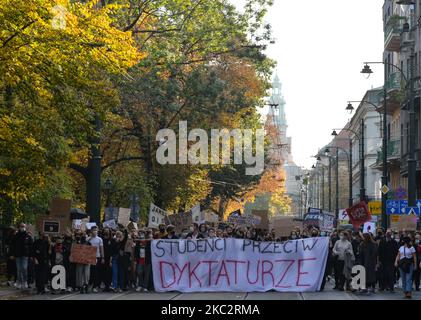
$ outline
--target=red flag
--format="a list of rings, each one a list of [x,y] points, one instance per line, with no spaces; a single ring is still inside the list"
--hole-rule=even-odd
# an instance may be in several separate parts
[[[362,202],[359,203],[350,208],[346,209],[346,211],[349,217],[349,219],[352,225],[357,228],[359,227],[366,222],[371,220],[371,215],[369,211],[366,203],[362,201]]]

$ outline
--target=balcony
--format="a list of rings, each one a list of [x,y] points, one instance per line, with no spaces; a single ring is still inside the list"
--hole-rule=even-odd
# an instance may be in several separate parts
[[[401,43],[401,35],[405,18],[397,15],[391,16],[386,24],[384,31],[384,37],[385,51],[398,52],[400,51]]]
[[[400,164],[400,154],[401,154],[400,150],[401,146],[400,143],[400,139],[392,139],[388,141],[387,148],[387,160],[389,165],[394,166],[399,166]],[[382,150],[381,150],[377,152],[377,158],[376,162],[372,166],[372,168],[380,169],[382,168],[383,160],[383,154]]]
[[[395,72],[391,73],[385,83],[387,94],[387,112],[390,116],[396,111],[400,109],[401,103],[401,92],[402,84],[401,82],[402,76],[399,70]],[[383,106],[384,96],[384,91],[382,90],[378,93],[377,97],[379,101],[379,106],[378,111],[383,113],[384,104]]]

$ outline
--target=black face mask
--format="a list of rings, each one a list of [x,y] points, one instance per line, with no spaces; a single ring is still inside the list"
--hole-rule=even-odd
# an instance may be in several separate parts
[[[165,230],[165,228],[160,228],[161,229],[159,229],[161,233],[162,231],[162,234]]]

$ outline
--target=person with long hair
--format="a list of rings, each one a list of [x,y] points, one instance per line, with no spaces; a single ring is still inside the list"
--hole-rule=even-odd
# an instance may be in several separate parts
[[[335,283],[335,287],[340,291],[344,291],[344,286],[346,282],[347,289],[349,289],[349,280],[345,275],[345,263],[349,254],[355,262],[355,258],[353,254],[353,250],[351,242],[349,240],[349,233],[346,231],[341,231],[339,236],[339,240],[335,242],[333,250],[333,255],[337,258],[335,262],[335,273],[338,277],[338,283]]]
[[[370,233],[364,233],[363,236],[364,239],[360,245],[360,258],[361,264],[365,267],[366,273],[366,284],[368,292],[375,293],[375,286],[377,281],[376,274],[377,264],[378,246],[376,241],[375,241]]]
[[[417,268],[416,261],[416,251],[411,242],[410,237],[405,237],[401,240],[403,240],[403,244],[400,248],[395,260],[395,266],[399,267],[400,275],[402,279],[402,287],[406,298],[412,298],[412,287],[413,271]]]

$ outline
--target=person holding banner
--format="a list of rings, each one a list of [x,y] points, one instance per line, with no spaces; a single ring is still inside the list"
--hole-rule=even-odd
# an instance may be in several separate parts
[[[203,235],[199,233],[199,227],[197,223],[193,223],[190,227],[190,233],[187,234],[186,239],[203,239]]]
[[[137,263],[136,271],[137,275],[137,285],[136,292],[148,292],[149,280],[150,282],[152,268],[151,261],[151,240],[146,238],[145,232],[142,229],[139,233],[139,239],[136,240],[134,251],[134,257]]]
[[[416,250],[412,245],[411,241],[409,237],[404,237],[403,240],[404,244],[399,249],[398,255],[396,256],[395,265],[397,267],[399,267],[400,275],[402,279],[402,288],[405,294],[405,298],[412,298],[412,287],[413,271],[417,268],[416,261]]]
[[[162,238],[165,239],[179,239],[179,238],[176,234],[175,230],[175,226],[171,225],[168,225],[166,231],[166,235]]]

